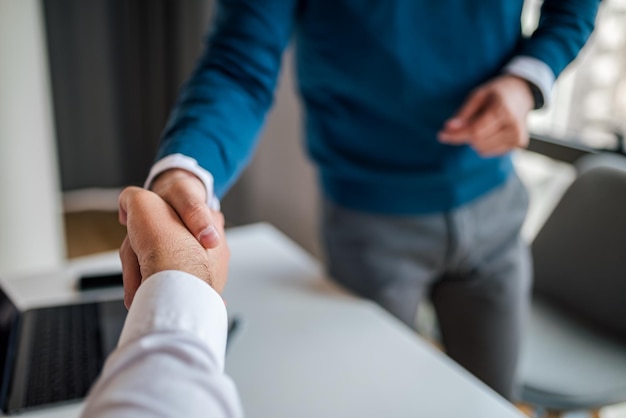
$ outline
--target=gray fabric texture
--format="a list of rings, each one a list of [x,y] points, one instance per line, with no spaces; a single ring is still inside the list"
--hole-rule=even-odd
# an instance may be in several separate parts
[[[626,157],[599,154],[585,157],[577,163],[578,177],[565,193],[535,238],[532,247],[535,281],[533,312],[528,339],[524,345],[521,375],[523,383],[522,400],[548,408],[560,410],[571,410],[596,408],[626,400]]]
[[[423,298],[430,296],[436,311],[446,352],[459,363],[505,397],[512,397],[521,335],[528,309],[531,274],[529,252],[519,233],[528,208],[528,194],[516,175],[503,185],[481,198],[451,212],[420,216],[390,216],[359,212],[325,201],[322,212],[322,233],[329,275],[352,292],[375,301],[407,325],[414,328],[417,306]]]

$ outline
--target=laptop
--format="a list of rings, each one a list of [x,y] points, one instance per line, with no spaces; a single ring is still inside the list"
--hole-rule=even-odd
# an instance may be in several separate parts
[[[100,373],[106,357],[116,347],[127,312],[122,300],[104,301],[94,301],[37,308],[21,311],[1,287],[0,288],[0,397],[0,407],[4,413],[12,414],[35,408],[70,402],[84,398]]]

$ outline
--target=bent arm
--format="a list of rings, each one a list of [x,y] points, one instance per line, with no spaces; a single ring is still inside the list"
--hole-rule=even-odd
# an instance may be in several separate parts
[[[539,107],[548,100],[549,93],[555,80],[570,62],[574,60],[588,39],[594,27],[600,0],[543,0],[538,27],[531,36],[522,41],[514,58],[506,67],[504,71],[523,78],[531,82],[537,88]]]
[[[203,168],[212,174],[214,181],[214,192],[217,197],[221,197],[250,159],[258,132],[272,101],[282,54],[289,40],[295,17],[297,0],[222,0],[219,5],[214,31],[209,37],[206,48],[194,72],[182,91],[164,132],[157,159],[177,153],[194,158]]]
[[[594,28],[598,7],[601,0],[545,0],[542,5],[540,18],[538,26],[530,38],[526,39],[522,44],[518,55],[534,57],[547,64],[552,70],[556,78],[563,70],[577,55],[586,42]]]

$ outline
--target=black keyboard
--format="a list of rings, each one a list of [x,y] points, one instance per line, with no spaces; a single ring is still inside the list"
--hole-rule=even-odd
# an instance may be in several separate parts
[[[98,308],[96,304],[85,304],[41,309],[37,311],[31,348],[26,395],[24,399],[24,408],[81,398],[85,397],[89,389],[96,379],[103,365],[104,358],[100,338]]]

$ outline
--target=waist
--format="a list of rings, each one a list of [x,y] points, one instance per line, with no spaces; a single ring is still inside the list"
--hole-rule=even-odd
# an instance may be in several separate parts
[[[437,170],[429,172],[391,174],[364,170],[357,176],[320,164],[320,174],[323,193],[328,199],[347,208],[374,213],[396,215],[426,214],[444,212],[457,208],[482,196],[504,183],[514,170],[510,156],[486,159],[482,159],[476,156],[477,160],[472,163],[457,164],[449,167],[443,166]]]

